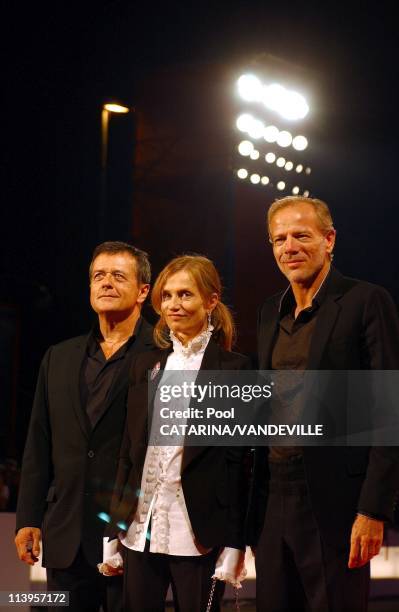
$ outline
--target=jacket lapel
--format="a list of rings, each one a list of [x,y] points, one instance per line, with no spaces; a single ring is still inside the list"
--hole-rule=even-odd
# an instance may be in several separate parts
[[[69,392],[71,397],[72,405],[75,414],[83,433],[88,438],[90,434],[90,424],[82,405],[80,393],[80,375],[83,361],[85,354],[88,336],[83,336],[78,339],[73,352],[68,367]]]
[[[150,435],[150,431],[152,423],[152,417],[154,410],[154,402],[155,394],[161,380],[162,374],[170,351],[159,349],[158,354],[154,351],[151,355],[151,362],[145,365],[146,371],[148,374],[140,384],[133,386],[129,395],[128,410],[134,412],[134,420],[136,424],[131,434],[132,438],[132,445],[133,449],[138,449],[141,455],[141,447],[147,447]],[[152,382],[151,380],[151,373],[159,363],[159,368]]]
[[[327,289],[327,293],[318,313],[315,328],[312,337],[307,365],[307,370],[316,370],[320,368],[324,351],[334,327],[341,308],[337,300],[340,298],[344,291],[341,274],[333,268]]]
[[[320,308],[317,318],[316,323],[312,337],[307,364],[307,370],[315,370],[319,369],[322,361],[323,354],[335,324],[337,318],[340,311],[340,307],[332,297],[328,297]]]
[[[145,403],[145,407],[148,421],[147,434],[147,442],[148,444],[149,430],[151,426],[154,408],[154,403],[156,392],[162,379],[163,372],[165,368],[166,362],[169,355],[172,351],[172,348],[164,350],[159,349],[159,358],[155,360],[152,369],[148,371],[148,376],[145,383],[147,388],[146,394],[147,400]]]

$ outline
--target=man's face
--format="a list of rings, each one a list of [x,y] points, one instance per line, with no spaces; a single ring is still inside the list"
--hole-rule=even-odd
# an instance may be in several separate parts
[[[118,254],[103,253],[97,256],[93,263],[90,284],[90,302],[93,309],[97,314],[116,314],[129,316],[133,311],[136,305],[144,302],[149,290],[149,285],[139,285],[137,281],[137,264],[135,258],[127,252],[116,253]]]
[[[310,285],[320,273],[327,272],[330,261],[329,255],[332,251],[335,241],[335,230],[331,230],[326,233],[321,230],[319,221],[315,211],[311,204],[301,202],[292,206],[288,206],[276,212],[270,224],[270,234],[273,245],[273,250],[276,261],[281,271],[291,283]]]

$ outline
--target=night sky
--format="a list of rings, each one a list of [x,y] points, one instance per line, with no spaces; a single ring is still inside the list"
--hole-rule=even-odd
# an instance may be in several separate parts
[[[397,23],[389,4],[371,2],[318,4],[256,2],[172,3],[118,2],[84,3],[54,3],[52,11],[45,13],[6,4],[3,10],[3,72],[5,108],[2,117],[3,155],[3,210],[1,267],[2,285],[0,302],[17,307],[20,335],[18,345],[16,402],[22,430],[28,413],[39,361],[47,345],[85,331],[92,320],[87,302],[87,266],[96,241],[100,174],[100,115],[102,103],[114,97],[132,106],[143,104],[142,86],[162,71],[185,72],[198,65],[226,64],[226,71],[245,64],[265,52],[298,65],[320,77],[316,113],[320,123],[319,166],[313,193],[330,203],[338,231],[336,264],[344,273],[385,285],[399,302],[397,242],[399,216],[397,198],[397,66],[398,60]],[[129,239],[131,232],[131,211],[125,207],[110,239]],[[139,245],[153,251],[157,250],[157,236],[151,244]],[[171,224],[176,226],[180,211],[171,212]],[[164,123],[163,102],[159,99],[159,113]],[[170,256],[176,252],[170,244]],[[267,296],[259,295],[259,303]]]

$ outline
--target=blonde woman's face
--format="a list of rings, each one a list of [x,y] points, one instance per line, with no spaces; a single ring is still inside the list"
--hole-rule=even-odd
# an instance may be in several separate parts
[[[163,288],[161,296],[161,312],[166,323],[183,344],[185,344],[206,329],[208,313],[212,311],[217,304],[218,298],[216,294],[212,294],[209,300],[204,300],[200,293],[196,282],[188,271],[182,270],[170,276],[167,280]]]

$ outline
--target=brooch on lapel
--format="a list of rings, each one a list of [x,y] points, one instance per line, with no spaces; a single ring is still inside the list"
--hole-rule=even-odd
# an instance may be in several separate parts
[[[157,362],[153,368],[150,375],[150,380],[154,380],[158,374],[160,370],[160,366],[161,366],[160,362]]]

